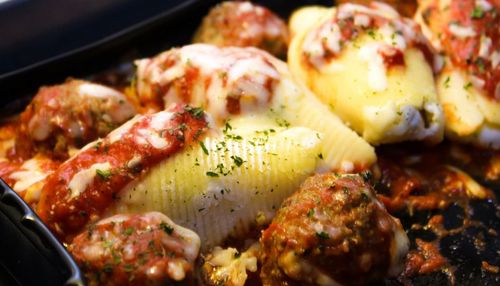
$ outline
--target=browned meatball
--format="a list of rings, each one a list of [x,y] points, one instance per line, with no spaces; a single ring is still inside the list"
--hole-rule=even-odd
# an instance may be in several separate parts
[[[100,137],[104,136],[136,114],[136,110],[124,95],[115,90],[101,85],[79,80],[70,80],[63,84],[41,88],[21,116],[15,147],[16,155],[23,158],[28,158],[38,151],[46,151],[53,152],[57,155],[64,157],[69,145],[78,148]]]
[[[103,220],[82,233],[75,238],[68,249],[84,272],[90,285],[172,285],[168,282],[183,281],[189,281],[192,277],[194,262],[199,254],[200,240],[197,234],[189,230],[176,225],[166,216],[157,212],[152,212],[141,215],[117,215]]]
[[[215,6],[204,19],[194,37],[193,42],[212,44],[219,46],[235,46],[242,47],[251,46],[263,49],[277,56],[282,58],[286,55],[289,38],[289,34],[285,22],[276,15],[266,8],[247,2],[228,1]]]
[[[300,189],[284,202],[270,225],[263,233],[260,241],[262,249],[261,257],[262,267],[260,275],[264,285],[336,285],[340,284],[351,285],[360,285],[379,280],[389,275],[397,275],[402,269],[402,261],[408,250],[408,239],[399,221],[388,214],[383,205],[375,198],[372,188],[358,175],[346,175],[324,174],[309,178]]]

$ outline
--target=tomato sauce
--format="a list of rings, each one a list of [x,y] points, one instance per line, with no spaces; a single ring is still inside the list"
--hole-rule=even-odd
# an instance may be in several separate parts
[[[112,203],[115,196],[124,186],[138,177],[159,162],[177,152],[200,136],[207,126],[202,110],[187,107],[177,106],[169,111],[173,114],[170,119],[161,121],[159,125],[155,122],[160,113],[139,117],[132,126],[123,126],[103,140],[85,148],[73,158],[67,161],[53,174],[49,177],[42,191],[42,195],[38,208],[39,215],[58,236],[64,241],[71,237],[90,221],[95,221],[104,210]],[[91,176],[86,183],[74,184],[80,190],[76,194],[70,188],[77,174],[83,170],[89,171]],[[160,140],[159,142],[147,141],[142,137],[145,131],[157,133],[152,139],[146,136],[147,140]],[[104,170],[96,169],[92,171],[92,166],[99,164],[109,164],[109,168]],[[124,132],[117,136],[116,132]]]
[[[500,17],[500,1],[481,1],[486,4],[479,5],[473,0],[467,0],[465,1],[450,1],[449,5],[441,10],[438,3],[434,2],[427,8],[422,13],[424,20],[438,36],[444,51],[454,65],[466,71],[469,75],[478,78],[473,83],[478,89],[483,91],[491,99],[496,100],[500,100],[500,31],[499,27]],[[482,7],[484,5],[490,7]]]
[[[361,6],[352,4],[345,4],[339,6],[331,19],[316,29],[310,36],[305,39],[304,48],[304,56],[305,62],[311,64],[314,68],[319,68],[318,63],[323,61],[329,62],[340,55],[340,54],[349,41],[354,47],[359,48],[355,41],[361,35],[368,35],[373,39],[379,42],[381,46],[376,50],[382,58],[387,68],[399,66],[405,66],[404,57],[404,52],[408,47],[413,47],[422,51],[425,59],[431,67],[434,65],[433,49],[421,33],[420,27],[414,22],[407,18],[400,17],[394,9],[390,12],[395,14],[391,16],[383,15],[382,10],[392,8],[379,8],[380,4],[373,4],[365,6]],[[308,46],[313,46],[319,43],[323,52],[319,54],[308,52]],[[380,28],[391,30],[391,35],[383,35]],[[406,42],[402,47],[400,41]],[[337,36],[334,31],[339,31]],[[314,57],[321,57],[321,60],[316,58]]]

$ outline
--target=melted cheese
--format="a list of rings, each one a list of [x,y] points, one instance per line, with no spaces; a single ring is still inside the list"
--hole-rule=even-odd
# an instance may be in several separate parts
[[[190,77],[187,88],[191,90],[188,101],[191,105],[205,107],[208,112],[217,120],[229,118],[228,98],[232,97],[239,102],[241,113],[250,113],[266,109],[272,95],[272,85],[269,87],[269,81],[276,81],[280,79],[280,75],[274,66],[266,60],[267,54],[259,50],[250,48],[244,49],[227,48],[221,49],[210,45],[196,44],[168,51],[150,60],[142,60],[137,62],[139,79],[137,88],[140,96],[147,96],[150,87],[145,83],[159,84],[168,88],[163,96],[165,106],[176,103],[185,101],[180,93],[184,91],[173,88],[172,82]],[[164,62],[172,59],[176,62],[167,68],[164,67]],[[198,75],[193,76],[189,74],[194,69]]]
[[[493,9],[493,5],[489,2],[486,0],[476,0],[476,6],[480,8],[484,11],[488,11],[492,9]]]
[[[97,174],[97,170],[105,171],[109,171],[111,167],[110,162],[104,163],[98,163],[94,164],[87,169],[80,171],[74,175],[68,185],[70,191],[70,195],[69,200],[79,196],[88,186],[88,185],[92,183]]]
[[[454,23],[452,23],[448,25],[449,31],[454,35],[459,38],[463,38],[474,37],[476,36],[476,31],[471,26],[467,27],[459,26],[461,25]]]
[[[95,97],[103,99],[114,97],[117,98],[122,98],[124,99],[123,95],[116,91],[110,88],[101,85],[85,82],[78,86],[78,93],[82,96],[86,96]]]
[[[40,163],[35,157],[23,163],[20,171],[15,172],[10,175],[10,179],[11,178],[17,181],[16,182],[13,188],[16,192],[20,192],[24,191],[34,184],[43,180],[48,174],[41,170],[39,163]]]
[[[253,272],[257,272],[257,254],[258,244],[252,247],[238,256],[238,251],[234,248],[223,249],[219,247],[215,247],[210,258],[206,263],[207,263],[215,268],[214,273],[210,275],[212,279],[217,280],[212,282],[219,286],[218,282],[230,282],[230,285],[237,286],[244,286],[248,276],[247,271]]]
[[[492,39],[483,35],[481,37],[480,43],[479,56],[484,58],[488,58],[490,49],[492,44]]]
[[[110,133],[108,134],[109,142],[110,144],[119,141],[125,134],[129,133],[130,129],[142,118],[140,115],[138,115],[128,121],[118,128],[114,130]],[[82,150],[86,150],[89,146],[90,147],[94,145],[91,143],[83,148]]]
[[[372,90],[377,91],[384,91],[387,87],[387,77],[386,70],[383,58],[378,52],[380,45],[376,43],[370,43],[365,45],[360,49],[359,54],[360,59],[366,62],[368,67],[368,83]]]

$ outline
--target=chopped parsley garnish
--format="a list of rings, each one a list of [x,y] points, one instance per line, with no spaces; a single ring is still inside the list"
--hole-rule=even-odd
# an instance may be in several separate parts
[[[450,84],[449,86],[450,81],[450,77],[449,76],[445,79],[444,86],[445,88],[449,88]]]
[[[97,152],[98,151],[102,144],[102,141],[98,141],[94,146],[94,148]]]
[[[185,106],[184,110],[192,114],[194,118],[199,119],[201,119],[203,116],[203,109],[199,107],[197,107]]]
[[[472,18],[475,19],[481,19],[484,15],[484,11],[479,7],[475,7],[472,12],[471,15]]]
[[[111,273],[113,270],[113,265],[109,263],[106,263],[103,268],[103,271],[106,273]]]
[[[363,193],[362,191],[361,196],[364,201],[368,201],[369,199],[369,195],[364,192]]]
[[[237,251],[238,252],[234,253],[234,258],[236,259],[240,257],[241,255],[241,253]]]
[[[230,122],[227,122],[226,121],[225,126],[223,130],[224,133],[229,132],[227,131],[232,130],[232,126],[228,123]]]
[[[163,230],[163,231],[169,235],[171,235],[172,234],[174,230],[173,227],[172,227],[166,223],[162,222],[161,224],[160,222],[159,228]]]
[[[319,232],[316,232],[316,237],[323,240],[329,239],[329,237],[328,233],[327,233],[323,231]]]
[[[462,87],[466,90],[467,90],[471,88],[472,87],[472,83],[470,82],[469,82]]]
[[[307,213],[307,217],[309,217],[309,218],[313,216],[315,212],[314,209],[310,209]]]
[[[208,149],[206,147],[203,141],[199,141],[199,143],[203,151],[206,155],[209,155]]]
[[[373,175],[370,171],[366,170],[368,171],[363,171],[361,174],[362,177],[365,182],[369,182],[372,179]]]
[[[124,232],[125,235],[129,236],[134,232],[134,228],[133,227],[129,227],[125,229]]]
[[[126,272],[130,272],[134,271],[134,266],[131,264],[126,264],[123,266],[123,270]]]
[[[220,176],[216,173],[211,171],[207,171],[206,174],[207,176],[212,177],[218,177]]]
[[[278,126],[282,127],[286,127],[286,128],[290,127],[291,124],[286,120],[282,118],[276,118],[276,122],[278,125]]]
[[[244,161],[241,157],[234,155],[235,156],[231,156],[231,160],[232,158],[236,166],[240,167],[244,162]]]
[[[112,174],[110,170],[104,170],[96,169],[96,173],[100,178],[104,180],[108,180],[109,178]]]
[[[478,68],[480,73],[484,73],[485,69],[485,65],[484,61],[480,58],[478,58],[475,63],[476,64]]]
[[[372,39],[376,39],[376,34],[374,30],[371,29],[367,31],[368,34]]]

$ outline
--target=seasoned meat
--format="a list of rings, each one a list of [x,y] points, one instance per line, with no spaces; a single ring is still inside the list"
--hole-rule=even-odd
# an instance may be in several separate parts
[[[192,278],[194,262],[198,255],[200,244],[200,239],[197,234],[190,230],[177,225],[164,215],[157,212],[153,212],[140,215],[118,215],[105,219],[90,227],[76,237],[69,246],[68,249],[86,275],[90,285],[170,285],[171,282],[184,281],[187,285]]]
[[[402,261],[408,250],[408,239],[399,221],[388,214],[384,206],[375,198],[372,188],[358,175],[345,175],[324,174],[314,176],[305,181],[299,190],[284,202],[270,225],[263,233],[260,241],[262,249],[261,258],[262,265],[261,276],[264,285],[362,285],[390,276],[396,275],[403,269]]]
[[[285,22],[269,10],[263,7],[247,2],[228,1],[220,4],[213,8],[204,19],[200,27],[194,37],[193,42],[212,44],[219,46],[233,46],[244,47],[251,46],[263,49],[279,57],[283,58],[286,54],[289,37],[289,34]]]
[[[32,101],[21,115],[19,127],[15,145],[15,152],[18,157],[28,158],[38,151],[47,151],[65,159],[68,155],[67,152],[69,147],[80,147],[96,139],[105,135],[135,115],[136,110],[123,94],[110,88],[81,80],[70,80],[63,84],[41,88]]]

